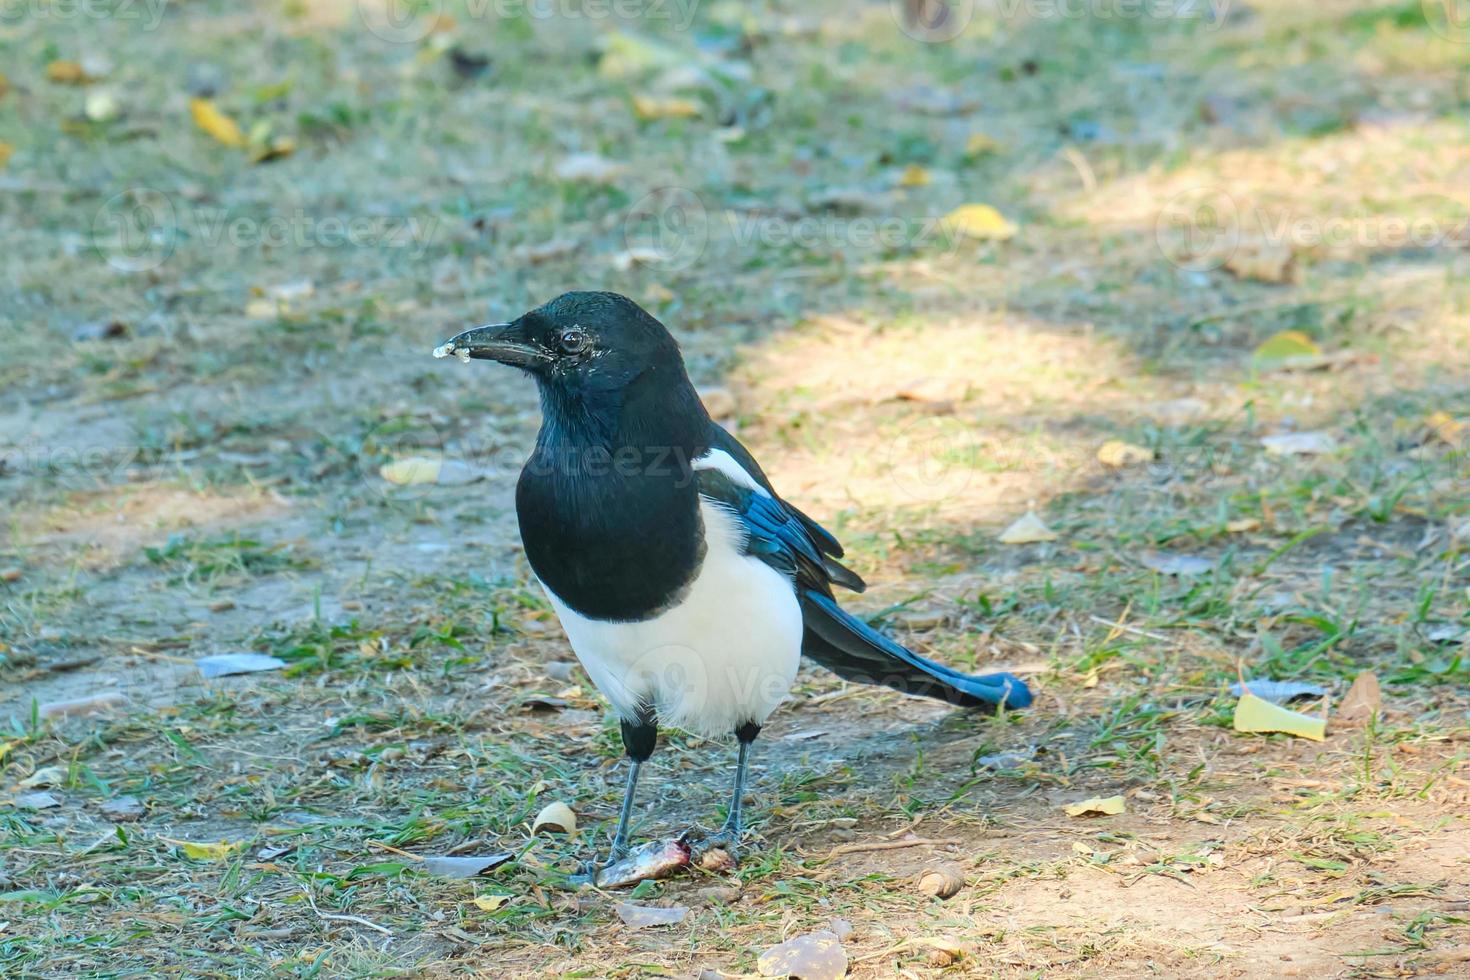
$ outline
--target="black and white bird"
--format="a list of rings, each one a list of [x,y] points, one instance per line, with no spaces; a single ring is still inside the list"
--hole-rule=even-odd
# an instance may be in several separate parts
[[[1009,673],[971,676],[919,656],[838,607],[832,586],[863,591],[864,581],[838,562],[844,551],[832,534],[780,497],[747,449],[710,418],[686,372],[678,346],[666,327],[631,300],[608,292],[570,292],[510,322],[467,329],[436,350],[434,355],[498,361],[530,373],[539,387],[542,421],[535,447],[519,478],[515,503],[526,556],[589,677],[614,707],[631,764],[610,859],[625,855],[638,771],[654,750],[660,723],[710,737],[735,734],[738,757],[727,820],[700,848],[719,846],[733,853],[741,837],[743,789],[752,741],[793,684],[803,654],[842,677],[981,709],[1026,707],[1032,698],[1024,683]]]

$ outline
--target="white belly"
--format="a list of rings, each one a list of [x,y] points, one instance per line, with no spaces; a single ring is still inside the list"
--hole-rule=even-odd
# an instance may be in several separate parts
[[[623,718],[636,718],[640,704],[654,707],[660,723],[708,736],[728,735],[745,722],[761,724],[787,695],[797,673],[803,630],[801,611],[789,580],[759,559],[739,554],[743,536],[736,519],[721,506],[700,500],[707,549],[699,574],[678,605],[647,621],[624,623],[593,621],[570,609],[543,585],[575,652],[590,678]]]

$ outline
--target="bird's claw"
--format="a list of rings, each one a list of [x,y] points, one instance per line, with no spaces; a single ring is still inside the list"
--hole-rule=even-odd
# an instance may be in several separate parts
[[[727,826],[710,834],[696,828],[683,837],[690,848],[691,864],[711,870],[727,870],[738,863],[740,844],[740,833],[733,828]],[[715,852],[722,852],[724,859],[720,858]]]

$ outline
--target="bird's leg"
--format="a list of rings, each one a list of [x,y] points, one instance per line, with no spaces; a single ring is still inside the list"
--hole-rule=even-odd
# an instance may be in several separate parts
[[[726,820],[719,830],[696,843],[693,849],[696,863],[708,850],[718,847],[734,857],[738,850],[743,829],[742,811],[744,791],[750,753],[753,742],[760,730],[760,726],[752,722],[740,726],[735,732],[738,742],[738,753],[731,799]]]
[[[638,778],[642,765],[652,754],[657,742],[657,722],[651,710],[643,709],[635,720],[620,719],[621,735],[630,764],[618,821],[610,849],[607,861],[600,865],[594,861],[583,866],[581,877],[594,881],[600,868],[611,864],[626,856],[630,823]]]

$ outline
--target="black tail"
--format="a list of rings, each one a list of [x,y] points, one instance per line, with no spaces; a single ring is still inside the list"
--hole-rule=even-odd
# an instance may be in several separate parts
[[[1003,703],[1007,708],[1029,707],[1033,696],[1023,681],[1008,672],[976,676],[965,674],[914,653],[841,609],[833,599],[811,590],[803,590],[801,597],[805,628],[803,653],[847,680],[884,685],[906,693],[921,695],[963,706],[994,710]]]

